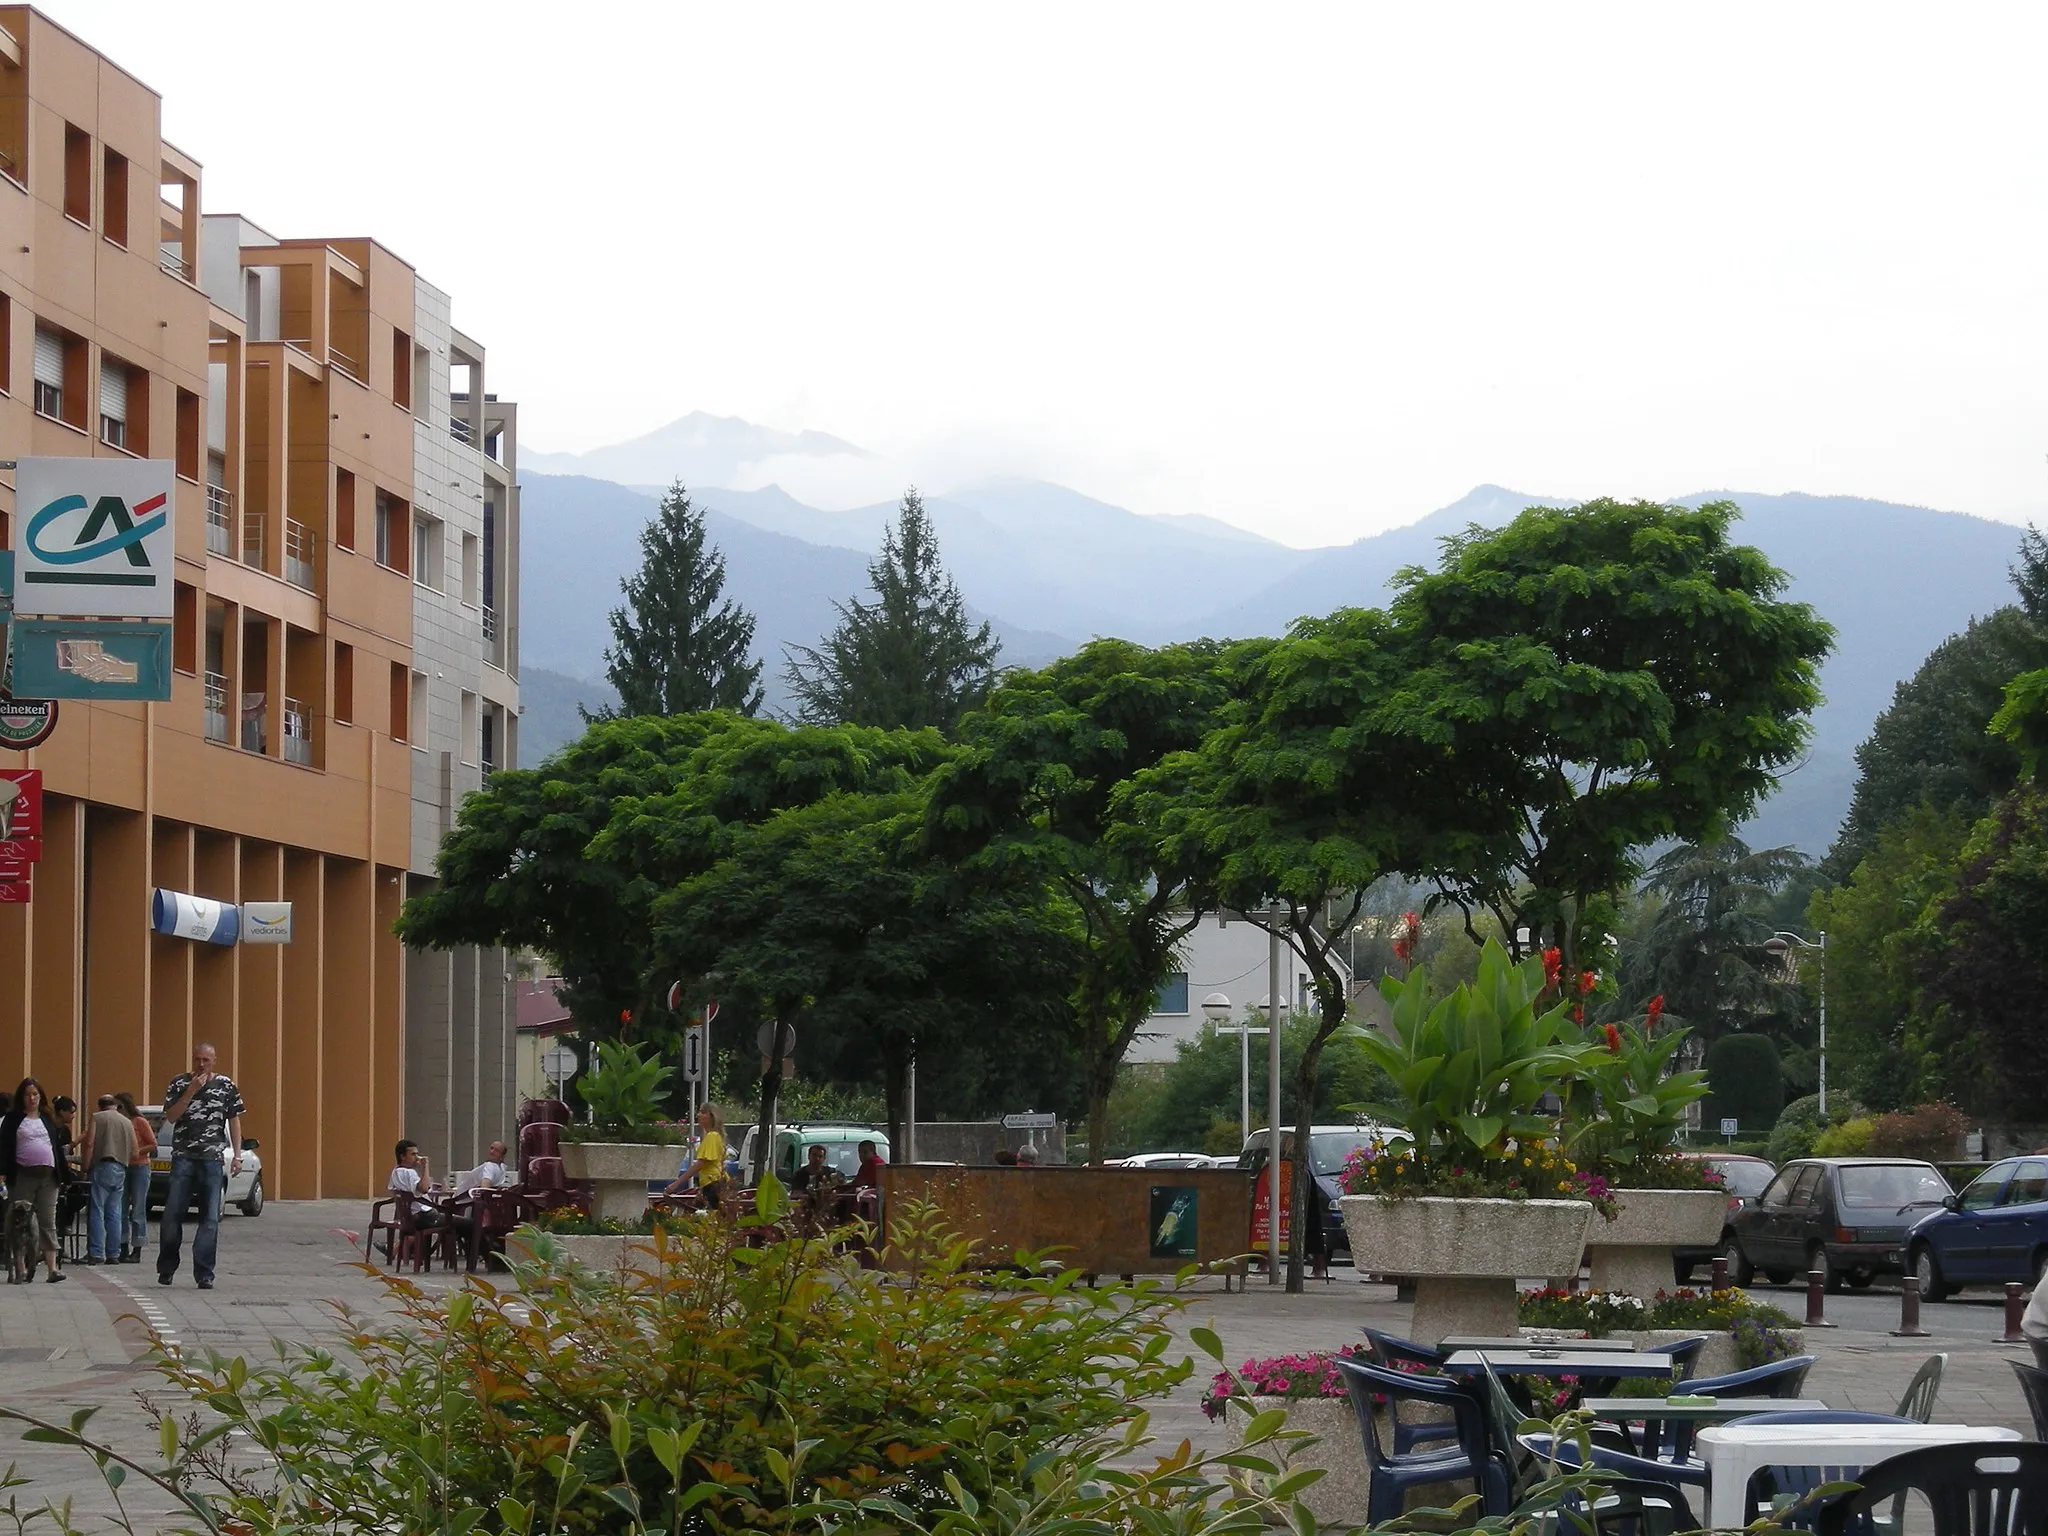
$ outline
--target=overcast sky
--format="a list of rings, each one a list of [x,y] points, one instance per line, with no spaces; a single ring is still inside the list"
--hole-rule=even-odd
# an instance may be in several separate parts
[[[2048,503],[2048,94],[2040,86],[2048,8],[2000,7],[1655,6],[827,6],[275,4],[44,0],[47,11],[163,94],[166,136],[204,163],[206,206],[245,213],[283,236],[376,235],[454,296],[457,324],[489,347],[493,388],[520,403],[524,446],[577,451],[636,436],[692,409],[848,437],[937,489],[1000,472],[1052,479],[1144,512],[1204,512],[1297,544],[1338,542],[1411,520],[1483,481],[1546,495],[1675,495],[1708,488],[1853,493],[2026,521]]]

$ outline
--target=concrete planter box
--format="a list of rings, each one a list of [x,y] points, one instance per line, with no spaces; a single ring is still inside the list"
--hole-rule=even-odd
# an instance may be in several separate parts
[[[1724,1224],[1728,1198],[1724,1191],[1623,1190],[1615,1192],[1620,1211],[1614,1221],[1595,1220],[1587,1236],[1592,1288],[1650,1298],[1674,1286],[1672,1255],[1674,1248],[1715,1248]]]
[[[1702,1327],[1684,1329],[1617,1330],[1608,1337],[1632,1340],[1639,1352],[1656,1345],[1671,1343],[1703,1333],[1708,1334],[1691,1373],[1696,1378],[1729,1374],[1744,1368],[1738,1356],[1733,1337],[1726,1332]],[[1524,1328],[1518,1332],[1534,1341],[1569,1347],[1569,1339],[1584,1334]],[[1794,1328],[1781,1330],[1791,1342],[1793,1354],[1805,1353],[1804,1331]]]
[[[657,1265],[650,1238],[646,1236],[581,1234],[550,1234],[560,1253],[573,1265],[596,1273],[612,1273],[629,1269],[651,1274]],[[506,1239],[507,1258],[520,1263],[533,1263],[535,1255],[529,1243],[516,1232]]]
[[[1344,1196],[1340,1204],[1355,1264],[1361,1271],[1416,1280],[1416,1302],[1410,1336],[1429,1345],[1450,1334],[1512,1336],[1518,1325],[1515,1279],[1575,1274],[1594,1218],[1593,1207],[1585,1201],[1419,1198],[1384,1200],[1376,1196]]]
[[[593,1183],[592,1215],[597,1219],[636,1223],[645,1213],[650,1181],[667,1182],[675,1177],[683,1155],[681,1146],[656,1144],[583,1142],[562,1144],[561,1153],[566,1177]]]
[[[1370,1481],[1360,1431],[1348,1398],[1287,1399],[1257,1396],[1250,1401],[1256,1413],[1278,1408],[1288,1411],[1287,1429],[1314,1434],[1320,1443],[1295,1450],[1289,1465],[1293,1468],[1322,1467],[1326,1474],[1300,1497],[1321,1525],[1340,1530],[1365,1525]],[[1246,1419],[1233,1410],[1230,1418],[1240,1440]]]

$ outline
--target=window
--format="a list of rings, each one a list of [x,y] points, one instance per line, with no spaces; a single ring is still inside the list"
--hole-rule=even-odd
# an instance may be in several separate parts
[[[64,419],[64,385],[66,354],[66,341],[63,334],[47,327],[37,326],[34,338],[34,409],[37,414],[60,420]]]
[[[333,703],[332,716],[335,722],[341,724],[353,724],[353,647],[337,640],[334,644],[333,669]]]
[[[89,226],[91,217],[91,136],[83,130],[67,123],[65,127],[65,147],[63,205],[64,213],[76,222]]]
[[[2048,1163],[2032,1160],[2021,1163],[2001,1203],[2006,1206],[2028,1205],[2048,1201]]]
[[[414,520],[413,575],[416,582],[433,590],[441,590],[443,581],[443,566],[441,525],[438,520],[422,517]]]
[[[200,449],[202,434],[202,415],[201,398],[196,394],[181,388],[176,390],[176,474],[196,482],[200,472]]]
[[[405,501],[380,489],[375,494],[375,556],[378,563],[401,574],[408,572],[407,560],[413,548],[407,541],[407,530],[411,525],[410,509]]]
[[[392,378],[393,401],[402,408],[411,409],[413,400],[413,349],[411,337],[406,333],[394,328],[392,354],[393,363]]]
[[[403,663],[393,661],[390,665],[388,732],[395,741],[404,742],[408,740],[410,719],[410,673]]]
[[[481,721],[480,765],[486,775],[494,773],[497,763],[497,741],[500,734],[498,726],[500,711],[497,706],[490,706],[484,710]]]
[[[478,606],[480,594],[480,545],[476,535],[464,533],[461,543],[461,601],[472,608]]]
[[[426,750],[429,743],[429,712],[430,698],[426,675],[413,671],[410,680],[411,706],[411,743],[416,749]]]
[[[1161,986],[1157,995],[1153,1012],[1159,1014],[1186,1015],[1189,1011],[1189,978],[1185,972],[1177,972],[1170,975]]]
[[[100,386],[100,434],[102,442],[117,448],[127,448],[129,444],[128,424],[129,412],[129,371],[126,365],[109,356],[102,359]]]
[[[355,477],[351,471],[337,467],[336,475],[334,543],[341,549],[350,550],[355,549],[355,514],[356,486]]]
[[[180,582],[175,585],[173,627],[173,663],[176,670],[190,674],[197,671],[198,641],[198,593],[193,586]]]
[[[1788,1203],[1793,1207],[1803,1207],[1812,1204],[1818,1186],[1822,1183],[1823,1169],[1818,1165],[1807,1165],[1801,1171]]]
[[[1988,1170],[1971,1183],[1963,1192],[1960,1205],[1964,1211],[1976,1211],[1988,1209],[1998,1204],[2000,1190],[2016,1166],[2011,1163],[2002,1163]]]
[[[102,199],[102,233],[108,241],[125,248],[128,244],[129,162],[126,158],[108,146],[103,152]]]
[[[477,759],[479,740],[478,695],[464,690],[460,695],[460,739],[458,745],[458,756],[463,763],[474,763]]]

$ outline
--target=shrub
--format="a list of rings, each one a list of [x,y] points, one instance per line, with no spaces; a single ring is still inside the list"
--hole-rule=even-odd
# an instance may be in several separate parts
[[[1710,1329],[1725,1332],[1732,1338],[1744,1369],[1791,1356],[1796,1350],[1788,1331],[1796,1326],[1794,1319],[1780,1309],[1739,1290],[1708,1291],[1688,1289],[1660,1293],[1648,1300],[1623,1293],[1569,1292],[1552,1288],[1521,1295],[1518,1319],[1523,1326],[1580,1331],[1597,1338],[1619,1331],[1666,1329]]]
[[[259,1533],[331,1528],[328,1511],[348,1510],[350,1530],[464,1530],[480,1511],[495,1512],[491,1533],[819,1530],[819,1501],[853,1501],[833,1528],[853,1534],[912,1528],[958,1501],[1031,1496],[1034,1472],[1125,1421],[1191,1374],[1191,1361],[1170,1362],[1166,1316],[1180,1304],[1157,1283],[1090,1289],[1075,1275],[990,1282],[928,1210],[899,1215],[894,1275],[865,1270],[821,1243],[793,1240],[748,1247],[784,1205],[773,1181],[763,1185],[761,1218],[700,1221],[650,1237],[656,1271],[592,1274],[555,1260],[553,1238],[527,1230],[539,1262],[521,1266],[516,1294],[482,1282],[446,1296],[380,1273],[398,1320],[352,1320],[338,1351],[281,1345],[274,1363],[172,1354],[158,1367],[219,1429],[244,1434],[277,1470],[268,1478],[194,1461],[189,1477],[211,1483],[221,1511]]]
[[[1887,1113],[1876,1120],[1868,1143],[1868,1150],[1874,1155],[1906,1157],[1935,1161],[1951,1160],[1958,1155],[1969,1123],[1959,1110],[1946,1103],[1923,1104],[1912,1110]]]
[[[1767,1154],[1772,1161],[1778,1163],[1812,1155],[1814,1142],[1823,1127],[1817,1095],[1807,1095],[1788,1104],[1780,1114],[1770,1136]]]
[[[1767,1036],[1748,1034],[1730,1034],[1713,1041],[1706,1053],[1705,1063],[1710,1092],[1703,1111],[1703,1124],[1717,1128],[1721,1118],[1737,1118],[1739,1132],[1753,1134],[1777,1124],[1785,1107],[1783,1075],[1777,1044]]]
[[[609,1042],[594,1047],[595,1065],[577,1081],[576,1092],[592,1112],[591,1125],[565,1129],[565,1140],[605,1139],[672,1144],[683,1138],[675,1125],[657,1120],[661,1112],[663,1086],[672,1071],[647,1055],[636,1045]]]
[[[1860,1117],[1825,1128],[1814,1138],[1810,1156],[1860,1156],[1870,1150],[1877,1121],[1868,1117]]]
[[[1286,1400],[1333,1399],[1347,1397],[1347,1388],[1333,1361],[1338,1358],[1370,1361],[1371,1351],[1366,1345],[1348,1345],[1335,1352],[1317,1351],[1306,1354],[1246,1360],[1237,1372],[1217,1372],[1203,1396],[1201,1407],[1211,1421],[1224,1417],[1232,1400],[1253,1397],[1277,1398]]]

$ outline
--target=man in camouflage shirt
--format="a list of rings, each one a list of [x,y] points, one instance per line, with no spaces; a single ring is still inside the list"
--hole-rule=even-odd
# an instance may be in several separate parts
[[[212,1044],[200,1044],[193,1052],[193,1070],[174,1077],[164,1097],[164,1120],[176,1128],[169,1184],[160,1226],[161,1241],[157,1265],[159,1285],[170,1285],[180,1263],[184,1216],[195,1188],[199,1196],[199,1227],[193,1245],[193,1272],[199,1289],[213,1288],[221,1204],[227,1177],[240,1172],[244,1103],[232,1079],[215,1071],[216,1052]]]

